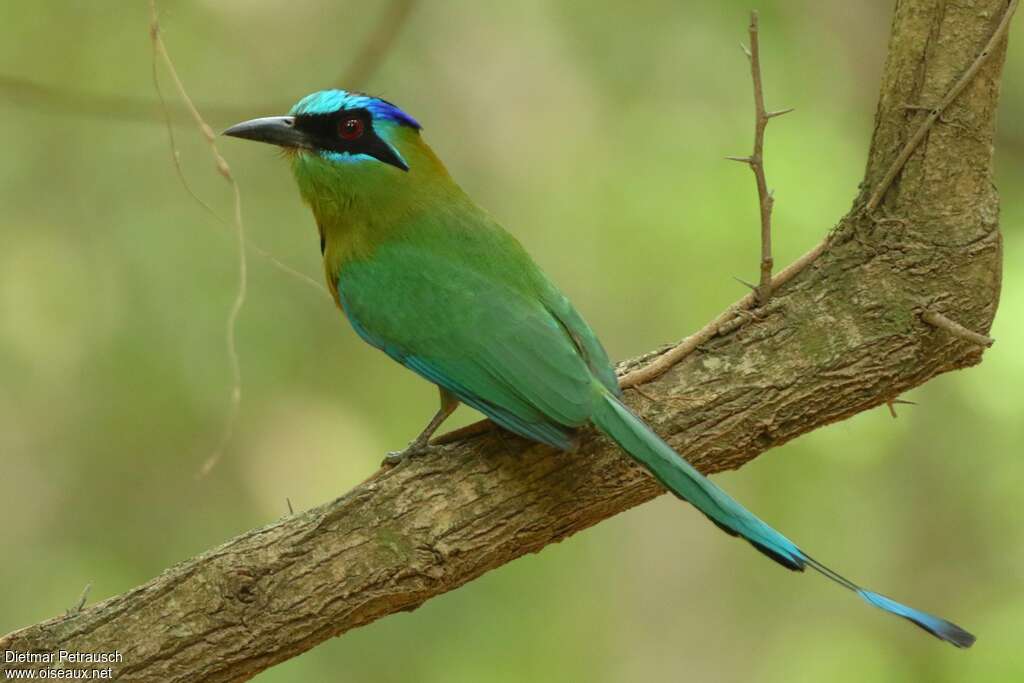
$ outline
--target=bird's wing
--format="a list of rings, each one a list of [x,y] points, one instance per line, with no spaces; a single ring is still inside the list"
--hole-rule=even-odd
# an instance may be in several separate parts
[[[436,251],[420,248],[413,244],[393,244],[379,248],[372,259],[347,265],[339,276],[339,299],[354,328],[363,338],[425,378],[441,386],[512,431],[561,448],[569,448],[572,429],[586,422],[591,412],[593,374],[579,350],[572,330],[579,327],[575,321],[564,322],[527,288],[514,286]]]
[[[565,295],[549,282],[546,282],[542,292],[542,301],[549,311],[566,330],[592,373],[612,394],[618,396],[622,395],[617,376],[605,350],[596,335]]]

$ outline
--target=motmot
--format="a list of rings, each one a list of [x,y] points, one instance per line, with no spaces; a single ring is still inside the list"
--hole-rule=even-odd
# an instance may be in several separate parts
[[[257,118],[234,125],[223,134],[273,144],[285,151],[301,195],[315,217],[329,291],[358,336],[439,388],[440,409],[405,451],[392,455],[393,462],[426,450],[433,433],[462,402],[511,432],[565,451],[572,450],[576,430],[590,422],[679,498],[690,503],[727,534],[741,537],[766,556],[792,571],[812,568],[878,608],[904,618],[942,640],[966,649],[976,638],[957,625],[861,587],[820,563],[701,474],[624,404],[614,369],[597,336],[564,294],[539,268],[518,241],[462,190],[424,139],[419,122],[390,101],[360,93],[334,89],[316,92],[301,99],[286,115]]]

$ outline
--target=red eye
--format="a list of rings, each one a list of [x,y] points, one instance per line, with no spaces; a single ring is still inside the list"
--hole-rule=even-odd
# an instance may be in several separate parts
[[[339,124],[338,133],[342,139],[351,141],[359,138],[364,132],[364,122],[358,118],[350,117],[342,120]]]

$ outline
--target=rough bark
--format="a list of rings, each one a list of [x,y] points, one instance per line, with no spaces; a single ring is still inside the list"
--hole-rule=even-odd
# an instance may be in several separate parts
[[[941,373],[980,363],[983,348],[924,323],[921,313],[930,308],[977,332],[987,332],[996,310],[1002,268],[997,195],[992,184],[992,144],[1005,40],[915,151],[873,214],[863,210],[868,197],[928,112],[906,105],[934,106],[980,52],[1008,6],[1006,0],[949,3],[941,0],[898,0],[865,179],[851,212],[839,221],[822,256],[783,286],[756,320],[715,337],[644,389],[654,402],[628,391],[629,401],[668,441],[706,473],[735,467],[799,435],[883,403]],[[526,553],[540,549],[662,493],[662,489],[601,436],[584,434],[579,452],[567,456],[514,437],[492,432],[447,446],[441,452],[378,473],[340,499],[245,534],[170,569],[143,586],[75,613],[25,628],[0,639],[0,651],[121,651],[125,661],[113,665],[115,677],[140,682],[242,681],[333,636],[398,611],[409,610]],[[622,364],[628,370],[646,361]]]

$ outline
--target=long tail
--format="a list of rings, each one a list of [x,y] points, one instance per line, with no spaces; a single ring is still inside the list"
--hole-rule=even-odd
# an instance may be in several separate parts
[[[678,497],[692,504],[720,528],[733,536],[741,536],[763,553],[789,569],[799,571],[809,566],[839,584],[853,591],[870,604],[906,619],[939,638],[961,648],[970,647],[975,640],[974,636],[951,622],[906,606],[881,595],[862,588],[811,558],[787,538],[755,516],[696,470],[661,439],[639,418],[610,393],[601,388],[600,395],[596,397],[592,418],[596,425]]]

